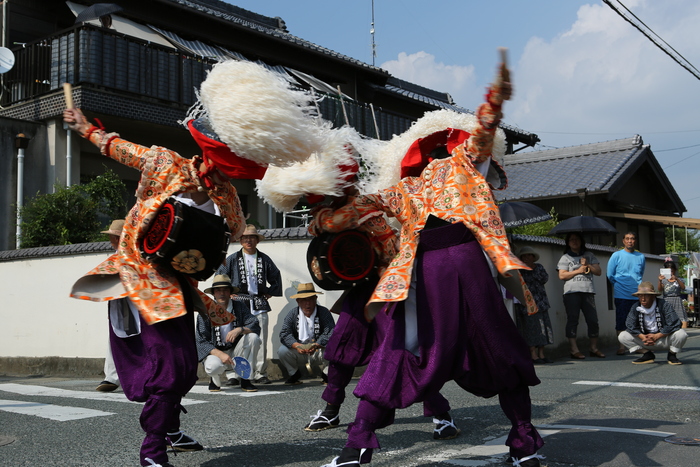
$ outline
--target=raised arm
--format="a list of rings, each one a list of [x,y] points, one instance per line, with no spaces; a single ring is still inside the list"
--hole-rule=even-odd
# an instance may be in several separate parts
[[[121,139],[117,133],[108,133],[102,128],[96,126],[88,121],[80,109],[73,108],[71,109],[65,109],[63,115],[64,120],[72,130],[76,132],[82,137],[88,140],[100,149],[101,153],[125,165],[141,170],[144,160],[141,155],[152,148],[143,146]]]
[[[479,106],[476,112],[479,125],[475,128],[467,142],[467,152],[470,158],[476,163],[481,163],[491,157],[495,132],[502,117],[502,106],[503,102],[510,99],[512,94],[512,86],[510,82],[510,73],[505,62],[505,57],[499,66],[498,73],[494,82],[490,87],[486,95],[486,101]]]

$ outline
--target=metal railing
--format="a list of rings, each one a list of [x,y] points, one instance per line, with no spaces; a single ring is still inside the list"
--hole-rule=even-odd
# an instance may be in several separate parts
[[[195,89],[199,88],[207,73],[217,61],[212,59],[195,56],[110,30],[86,24],[55,33],[51,36],[14,48],[15,64],[12,69],[0,77],[0,106],[6,106],[30,100],[61,89],[63,83],[119,91],[189,107],[196,102]],[[348,123],[360,133],[373,138],[388,139],[410,127],[412,120],[406,116],[380,109],[375,109],[370,105],[329,94],[318,96],[318,107],[322,117],[339,127]]]
[[[307,227],[312,219],[312,216],[309,214],[312,209],[304,208],[305,209],[295,210],[283,213],[283,223],[282,227],[284,228],[288,227],[287,223],[288,219],[293,219],[301,222],[291,222],[296,225],[290,225],[290,227],[297,227],[302,226]]]
[[[3,76],[0,105],[6,106],[35,98],[47,93],[59,90],[64,82],[127,92],[189,106],[196,101],[194,90],[202,81],[215,61],[192,56],[133,37],[89,25],[81,25],[40,40],[14,48],[15,66]]]

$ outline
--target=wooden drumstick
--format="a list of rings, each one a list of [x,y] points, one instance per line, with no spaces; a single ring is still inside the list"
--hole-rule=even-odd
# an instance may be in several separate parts
[[[501,61],[507,68],[507,53],[508,49],[504,47],[499,47],[498,50],[500,54]]]
[[[67,109],[71,109],[74,108],[74,105],[72,93],[72,86],[71,84],[66,82],[67,83],[63,83],[63,87],[66,106]]]

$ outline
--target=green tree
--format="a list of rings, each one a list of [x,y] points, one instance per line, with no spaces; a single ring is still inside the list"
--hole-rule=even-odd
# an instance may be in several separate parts
[[[114,172],[107,169],[105,173],[94,178],[81,185],[75,185],[67,188],[56,185],[54,194],[38,194],[22,208],[22,234],[20,246],[24,248],[92,242],[105,240],[104,235],[99,233],[111,220],[124,217],[126,213],[126,204],[124,200],[127,188]]]
[[[546,236],[549,231],[559,223],[557,214],[553,207],[549,212],[553,219],[537,223],[507,229],[507,232],[511,234],[539,236]]]
[[[684,228],[666,227],[665,232],[666,254],[678,254],[679,262],[678,266],[679,274],[685,274],[684,267],[689,263],[689,259],[686,253],[693,252],[700,252],[700,231],[693,229],[689,229],[687,235],[687,242],[686,239],[686,232]]]

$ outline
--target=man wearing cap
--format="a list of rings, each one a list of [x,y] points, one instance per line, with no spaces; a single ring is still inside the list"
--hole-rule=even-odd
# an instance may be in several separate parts
[[[104,369],[105,379],[97,386],[96,390],[102,392],[111,392],[115,390],[119,387],[119,380],[118,376],[112,355],[111,347],[108,343],[107,352],[105,359]],[[113,220],[110,225],[108,230],[102,231],[100,233],[108,235],[110,244],[115,251],[118,249],[119,241],[124,224],[124,219],[120,219],[118,220]],[[111,307],[111,302],[109,302]]]
[[[329,310],[323,306],[317,305],[317,296],[322,293],[315,290],[313,283],[300,283],[297,288],[297,293],[289,297],[296,300],[298,306],[291,309],[285,318],[279,336],[282,344],[279,348],[278,355],[289,376],[284,384],[291,385],[301,384],[301,373],[300,368],[304,365],[318,365],[323,367],[322,379],[327,383],[327,373],[326,362],[323,357],[325,347],[330,339],[335,323]]]
[[[636,233],[629,231],[623,237],[624,248],[613,253],[608,261],[606,274],[608,279],[614,288],[614,299],[616,311],[616,330],[618,335],[625,330],[627,317],[630,309],[637,301],[633,294],[642,281],[645,268],[645,257],[641,252],[635,251]],[[621,344],[616,355],[624,355],[627,351]]]
[[[213,392],[221,391],[221,374],[225,373],[228,379],[235,377],[233,357],[244,357],[254,368],[260,348],[261,342],[258,336],[260,329],[257,318],[251,314],[248,307],[244,302],[231,300],[231,294],[236,291],[231,285],[230,277],[226,275],[215,275],[212,285],[203,292],[213,295],[217,303],[235,316],[234,321],[221,326],[213,326],[210,320],[201,315],[197,317],[196,339],[199,362],[203,362],[204,370],[210,378],[209,390]],[[257,388],[253,385],[249,379],[241,379],[241,389],[246,392],[256,392]]]
[[[619,334],[618,338],[620,343],[633,353],[640,349],[647,350],[642,356],[631,363],[642,364],[654,363],[655,357],[653,350],[668,350],[667,360],[670,365],[680,365],[681,361],[677,357],[677,353],[681,351],[688,337],[686,332],[682,329],[680,320],[671,305],[662,299],[658,298],[661,292],[657,292],[651,282],[642,282],[633,296],[638,297],[638,299],[629,311],[626,321],[626,329]]]
[[[261,350],[258,355],[255,367],[254,381],[259,384],[270,384],[267,374],[268,313],[271,309],[267,300],[273,296],[282,296],[282,283],[280,271],[270,257],[257,249],[258,243],[265,239],[263,235],[258,233],[257,228],[251,224],[247,224],[240,240],[242,248],[227,258],[224,264],[218,269],[217,274],[225,274],[232,278],[231,285],[242,293],[258,296],[259,300],[250,301],[250,312],[259,320],[260,328]]]

